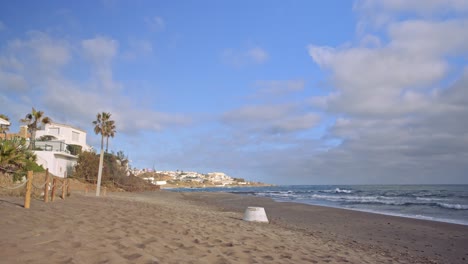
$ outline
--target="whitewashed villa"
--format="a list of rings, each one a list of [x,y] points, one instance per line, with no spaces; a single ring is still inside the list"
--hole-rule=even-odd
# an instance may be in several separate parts
[[[69,125],[56,123],[45,124],[42,130],[36,130],[36,135],[35,148],[34,152],[37,156],[37,163],[45,168],[48,168],[50,173],[59,177],[66,177],[71,171],[76,164],[78,159],[78,153],[81,151],[89,151],[93,148],[86,143],[86,132],[78,128]]]

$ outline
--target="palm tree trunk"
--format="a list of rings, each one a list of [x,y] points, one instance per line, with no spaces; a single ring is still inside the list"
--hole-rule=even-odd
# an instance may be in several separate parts
[[[109,136],[107,136],[106,139],[106,151],[104,152],[108,153],[108,148]]]
[[[35,137],[36,131],[32,129],[31,132],[29,147],[30,150],[34,150],[35,146]]]
[[[104,154],[103,150],[104,136],[101,136],[101,145],[100,158],[99,162],[98,177],[97,181],[96,196],[100,196],[100,190],[102,174],[103,164],[103,160]]]

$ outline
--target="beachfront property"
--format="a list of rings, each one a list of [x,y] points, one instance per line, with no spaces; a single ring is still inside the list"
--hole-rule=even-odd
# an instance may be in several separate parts
[[[66,177],[71,171],[76,164],[78,159],[78,154],[83,151],[91,151],[93,148],[86,143],[87,132],[80,129],[69,125],[56,123],[53,122],[46,125],[36,131],[36,137],[33,151],[37,157],[37,164],[42,166],[52,174],[59,177]],[[31,135],[28,131],[27,125],[22,125],[18,133],[0,133],[0,138],[12,139],[17,137],[26,138],[30,144],[31,139]],[[9,121],[0,118],[0,124],[4,129],[11,125]]]
[[[2,118],[0,118],[0,131],[6,131],[6,130],[10,125],[11,123],[9,121]]]
[[[89,151],[93,148],[86,143],[86,139],[87,133],[83,130],[69,125],[56,123],[51,123],[46,125],[41,129],[36,131],[36,137],[34,153],[37,155],[37,163],[45,168],[49,168],[49,172],[58,177],[66,177],[71,171],[76,164],[78,159],[78,154],[82,151]]]

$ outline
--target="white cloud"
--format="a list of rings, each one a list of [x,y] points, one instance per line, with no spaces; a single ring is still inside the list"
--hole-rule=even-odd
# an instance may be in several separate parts
[[[39,70],[49,73],[60,71],[63,66],[69,63],[71,56],[70,45],[66,40],[62,40],[51,38],[48,34],[38,31],[31,31],[27,33],[28,39],[24,40],[16,39],[8,43],[7,49],[6,53],[17,54],[21,54],[23,56],[30,56],[34,57],[34,61],[36,64],[41,66]],[[9,56],[10,60],[14,60],[19,61],[19,59]]]
[[[7,92],[25,92],[29,89],[27,81],[21,75],[0,70],[0,91]]]
[[[333,50],[327,47],[309,46],[309,52],[312,57],[322,68],[330,70],[333,77],[332,81],[338,90],[328,101],[328,109],[334,111],[344,111],[350,113],[370,114],[374,113],[401,114],[405,107],[411,108],[410,105],[402,105],[401,95],[407,89],[419,89],[426,88],[444,77],[449,67],[445,61],[429,57],[420,57],[397,50],[389,48],[378,49],[352,48],[341,50]]]
[[[306,83],[302,80],[259,80],[254,83],[254,87],[258,87],[258,90],[254,96],[257,97],[273,96],[277,96],[284,95],[290,93],[303,91]]]
[[[337,48],[333,47],[310,45],[308,51],[313,61],[328,73],[335,90],[327,95],[310,99],[311,103],[338,118],[325,137],[338,140],[342,143],[314,157],[308,162],[303,161],[302,165],[319,174],[325,175],[336,182],[401,183],[415,183],[468,182],[465,172],[468,168],[464,161],[468,156],[468,124],[459,121],[468,116],[468,71],[460,68],[463,63],[452,61],[453,57],[465,62],[468,52],[467,18],[463,15],[468,9],[468,1],[379,1],[357,1],[355,7],[361,14],[357,44]],[[449,20],[444,15],[448,13],[455,13]],[[363,28],[361,23],[367,23]]]
[[[468,34],[467,30],[468,24],[468,19],[451,19],[453,20],[436,21],[412,20],[391,24],[389,28],[389,35],[392,40],[389,47],[410,53],[413,56],[422,56],[440,58],[447,55],[454,55],[468,51]]]
[[[246,54],[254,62],[258,64],[264,63],[264,62],[268,60],[269,56],[267,52],[261,48],[257,47],[251,49],[249,49]]]
[[[118,51],[118,43],[116,40],[100,36],[90,39],[86,39],[81,42],[84,54],[87,59],[91,62],[94,67],[93,75],[94,75],[97,81],[95,89],[103,89],[108,91],[112,91],[116,90],[121,89],[121,85],[114,81],[112,67],[112,62]]]
[[[236,67],[240,67],[245,65],[254,64],[262,64],[266,62],[269,58],[269,54],[263,49],[259,47],[255,47],[247,50],[242,51],[230,49],[225,49],[221,55],[224,62],[232,66]]]
[[[453,16],[462,16],[468,13],[468,2],[464,0],[414,0],[410,1],[402,0],[356,0],[354,6],[354,10],[358,12],[359,16],[358,20],[357,29],[360,34],[370,29],[378,29],[384,27],[390,23],[398,21],[399,15],[414,16],[419,16],[426,19],[439,18],[443,19],[449,14]]]
[[[415,13],[421,15],[431,15],[439,13],[454,12],[459,13],[468,12],[468,3],[464,0],[414,0],[410,1],[402,0],[359,0],[355,2],[354,8],[358,11],[363,11],[376,14],[381,13],[397,14],[407,12]]]
[[[296,132],[313,128],[320,121],[320,117],[314,113],[304,112],[298,105],[288,104],[269,104],[265,105],[251,105],[242,107],[226,113],[222,116],[222,121],[227,124],[235,126],[238,129],[242,129],[246,131],[246,133],[261,133],[272,134]]]
[[[399,115],[415,111],[426,111],[432,100],[432,95],[428,91],[436,89],[438,85],[447,75],[451,69],[447,57],[468,53],[468,33],[464,29],[468,25],[466,20],[458,20],[447,20],[439,22],[434,21],[410,20],[388,24],[388,32],[390,39],[387,44],[383,44],[372,48],[357,46],[353,47],[335,48],[310,45],[308,49],[311,57],[322,68],[331,71],[332,80],[338,91],[334,96],[321,100],[322,106],[324,102],[331,111],[365,114],[374,114]]]
[[[6,91],[11,93],[18,92],[22,93],[30,91],[43,81],[48,76],[55,76],[59,75],[64,66],[70,62],[71,58],[70,46],[67,41],[54,39],[47,34],[37,31],[31,31],[27,33],[27,39],[16,39],[8,42],[5,48],[0,55],[0,90]]]
[[[124,132],[131,133],[136,133],[139,131],[161,131],[169,127],[179,127],[188,125],[192,123],[192,119],[186,115],[180,114],[173,114],[158,112],[147,112],[149,111],[131,107],[127,109],[123,111],[114,110],[116,114],[115,117],[116,122],[120,124],[119,129]]]
[[[144,19],[151,31],[161,31],[165,29],[166,25],[165,21],[162,17],[158,16],[154,16],[154,17]]]
[[[77,40],[69,40],[55,37],[43,32],[33,32],[28,34],[26,39],[17,39],[9,42],[6,48],[0,51],[0,90],[2,94],[0,101],[9,103],[2,104],[2,111],[11,116],[15,116],[19,113],[26,113],[33,106],[44,111],[56,121],[71,124],[85,129],[90,128],[97,112],[110,111],[118,122],[119,132],[126,134],[135,134],[142,130],[149,131],[160,131],[169,127],[183,126],[191,122],[190,118],[179,114],[165,113],[141,107],[138,103],[124,94],[125,84],[116,81],[113,77],[113,60],[119,56],[118,41],[107,37],[99,36],[91,39]],[[76,64],[90,74],[77,80],[62,70],[66,66]]]
[[[146,56],[152,53],[153,51],[153,44],[151,41],[142,39],[130,39],[128,43],[128,49],[124,52],[123,57],[129,59],[135,59],[142,56]]]
[[[99,36],[92,39],[87,39],[82,41],[82,46],[86,56],[95,64],[109,64],[114,57],[117,53],[118,45],[117,41],[103,36]]]

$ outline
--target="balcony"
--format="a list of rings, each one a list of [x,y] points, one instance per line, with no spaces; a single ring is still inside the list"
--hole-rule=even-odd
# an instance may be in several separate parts
[[[60,152],[65,153],[76,156],[77,155],[81,153],[81,146],[77,145],[69,144],[67,144],[62,141],[42,141],[36,140],[35,143],[35,151],[45,151]]]

